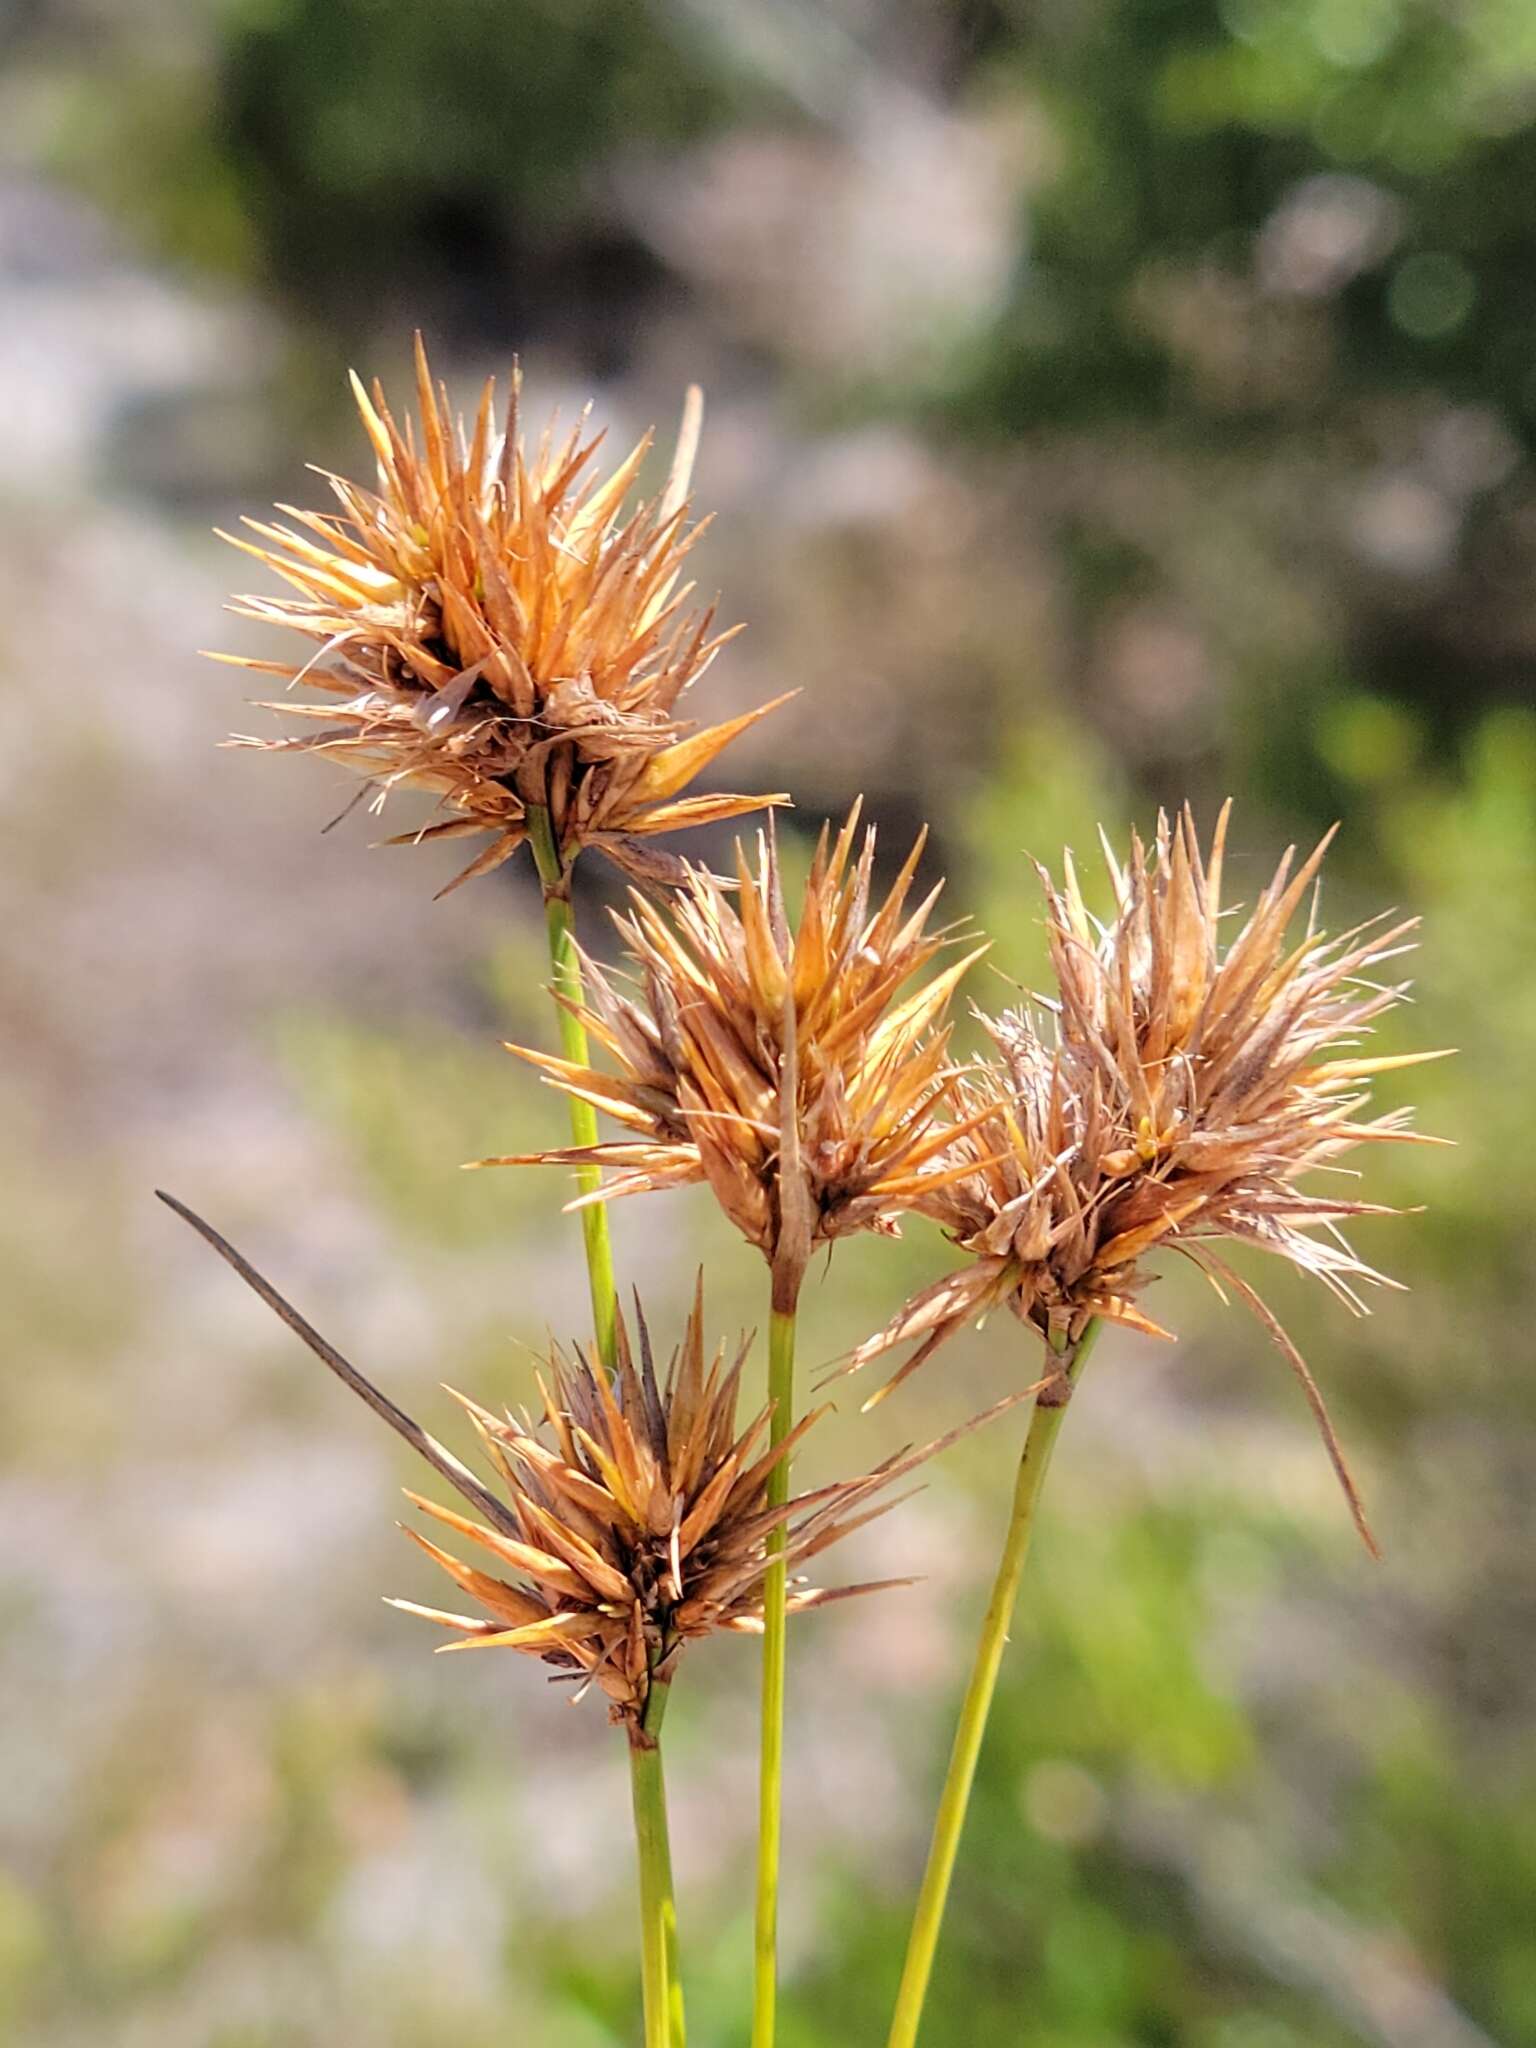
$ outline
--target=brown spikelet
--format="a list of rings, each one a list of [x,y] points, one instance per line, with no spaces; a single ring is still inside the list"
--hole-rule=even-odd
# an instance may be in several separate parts
[[[593,1104],[629,1133],[605,1144],[480,1162],[598,1164],[616,1171],[597,1199],[706,1180],[732,1221],[775,1267],[775,1300],[788,1307],[813,1246],[862,1229],[893,1230],[900,1212],[935,1194],[948,1168],[940,1156],[954,1135],[939,1116],[954,1084],[945,1016],[955,986],[982,949],[969,953],[914,990],[907,986],[943,948],[945,936],[925,928],[937,890],[913,909],[907,905],[923,843],[920,837],[884,900],[872,904],[873,831],[856,854],[858,806],[835,838],[824,829],[806,889],[797,933],[788,928],[772,834],[761,838],[754,868],[738,846],[736,889],[695,870],[665,907],[638,898],[618,924],[640,987],[635,997],[620,994],[602,971],[588,963],[586,1027],[612,1061],[612,1071],[590,1069],[514,1046],[558,1088]]]
[[[651,1683],[668,1679],[686,1642],[721,1630],[753,1632],[760,1627],[769,1535],[782,1526],[791,1569],[894,1502],[875,1497],[951,1439],[894,1458],[874,1471],[771,1506],[767,1480],[826,1411],[812,1411],[776,1449],[766,1447],[767,1409],[739,1428],[736,1402],[748,1343],[728,1362],[723,1352],[705,1356],[700,1291],[664,1383],[655,1373],[648,1330],[637,1308],[638,1362],[621,1320],[613,1380],[580,1349],[552,1354],[541,1429],[464,1401],[524,1533],[520,1543],[413,1494],[413,1505],[519,1575],[513,1586],[423,1542],[423,1546],[487,1616],[430,1615],[460,1636],[453,1649],[507,1647],[535,1655],[583,1687],[594,1682],[609,1698],[612,1717],[640,1735]],[[789,1594],[792,1612],[875,1588],[818,1589],[797,1581]]]
[[[237,744],[335,757],[373,782],[375,809],[396,785],[431,791],[446,816],[391,843],[485,834],[489,842],[460,880],[500,864],[524,841],[527,804],[548,806],[562,860],[593,844],[633,872],[644,863],[635,842],[681,826],[716,822],[786,800],[780,796],[682,793],[731,741],[775,705],[696,731],[678,718],[679,703],[732,634],[714,632],[711,611],[691,612],[683,565],[701,526],[687,527],[688,485],[701,412],[691,391],[670,482],[657,502],[625,508],[651,440],[647,435],[604,481],[595,466],[603,435],[578,427],[528,449],[519,431],[517,370],[504,419],[497,423],[490,381],[467,430],[432,377],[417,336],[417,420],[398,427],[380,389],[353,388],[378,467],[375,490],[330,477],[340,514],[279,507],[286,523],[246,522],[250,538],[225,537],[278,575],[294,594],[237,599],[239,615],[292,628],[317,645],[302,665],[226,658],[319,693],[319,701],[291,696],[269,707],[317,729],[274,741],[241,737]]]
[[[454,1633],[447,1650],[510,1648],[541,1659],[558,1679],[600,1688],[633,1742],[646,1743],[644,1724],[651,1686],[670,1678],[685,1644],[718,1631],[760,1631],[770,1535],[784,1530],[783,1556],[792,1571],[897,1503],[888,1489],[964,1436],[1039,1391],[1028,1387],[920,1449],[902,1450],[866,1473],[771,1504],[768,1481],[828,1410],[813,1409],[776,1446],[768,1446],[769,1408],[739,1424],[738,1395],[750,1338],[730,1358],[704,1345],[702,1281],[664,1381],[658,1376],[645,1319],[636,1301],[637,1355],[621,1316],[617,1325],[617,1367],[611,1376],[580,1349],[554,1350],[538,1383],[544,1409],[540,1424],[493,1414],[460,1394],[498,1488],[487,1487],[346,1361],[218,1232],[173,1197],[162,1195],[329,1367],[460,1493],[472,1514],[408,1491],[411,1506],[480,1556],[473,1565],[413,1529],[405,1531],[480,1612],[467,1614],[398,1599],[390,1603]],[[906,1582],[889,1580],[827,1590],[795,1578],[788,1597],[792,1613]]]
[[[1376,981],[1378,966],[1406,951],[1416,922],[1383,918],[1329,940],[1309,918],[1299,937],[1290,936],[1332,834],[1297,869],[1291,852],[1226,945],[1219,928],[1227,806],[1203,860],[1190,813],[1160,823],[1151,853],[1135,838],[1125,867],[1107,855],[1116,908],[1106,924],[1088,913],[1069,856],[1060,886],[1041,870],[1056,992],[985,1022],[995,1056],[956,1086],[953,1111],[965,1122],[945,1156],[951,1171],[920,1204],[973,1259],[919,1295],[847,1361],[850,1370],[906,1341],[917,1345],[899,1380],[975,1316],[1003,1303],[1049,1338],[1074,1340],[1095,1317],[1167,1337],[1138,1305],[1151,1253],[1166,1247],[1219,1271],[1275,1338],[1302,1382],[1363,1535],[1364,1517],[1314,1382],[1267,1308],[1208,1248],[1219,1238],[1254,1244],[1317,1276],[1355,1312],[1364,1312],[1361,1285],[1394,1285],[1358,1259],[1340,1232],[1346,1219],[1387,1211],[1363,1201],[1319,1194],[1299,1183],[1363,1142],[1416,1140],[1403,1113],[1365,1117],[1372,1075],[1439,1054],[1375,1057],[1357,1051],[1377,1019],[1405,996],[1406,986]]]

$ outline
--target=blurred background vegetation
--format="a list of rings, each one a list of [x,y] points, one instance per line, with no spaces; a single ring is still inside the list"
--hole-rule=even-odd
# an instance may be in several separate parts
[[[361,461],[343,367],[399,373],[416,322],[459,389],[520,351],[535,411],[592,395],[619,437],[709,387],[699,500],[720,512],[701,570],[750,628],[707,685],[728,709],[799,684],[740,770],[797,792],[800,830],[862,789],[893,850],[928,817],[931,861],[1025,979],[1039,963],[1029,852],[1236,793],[1237,871],[1251,890],[1285,843],[1344,819],[1325,911],[1421,910],[1420,1000],[1399,1035],[1464,1051],[1416,1079],[1423,1123],[1460,1147],[1380,1163],[1375,1188],[1428,1214],[1362,1228],[1362,1246],[1413,1286],[1357,1325],[1287,1274],[1260,1277],[1330,1391],[1388,1555],[1360,1554],[1294,1391],[1259,1331],[1173,1275],[1159,1291],[1181,1346],[1107,1343],[1072,1414],[995,1721],[925,2038],[932,2048],[1444,2048],[1536,2044],[1535,1274],[1536,1068],[1536,14],[1526,0],[436,0],[13,0],[1,23],[0,723],[0,1120],[12,1161],[0,1235],[9,1338],[0,1409],[0,2036],[29,2048],[473,2048],[628,2044],[637,2011],[623,1761],[597,1710],[572,1715],[528,1668],[445,1665],[376,1596],[428,1583],[393,1532],[394,1449],[148,1198],[160,1181],[215,1216],[339,1342],[437,1428],[454,1426],[439,1380],[521,1400],[543,1331],[579,1328],[583,1283],[550,1181],[457,1173],[459,1160],[556,1131],[560,1111],[496,1046],[544,1027],[536,903],[517,872],[431,905],[452,855],[372,853],[328,770],[280,771],[212,746],[258,716],[193,647],[235,643],[217,608],[239,569],[206,531]],[[1014,1445],[1008,1426],[965,1447],[843,1567],[923,1572],[919,1590],[805,1621],[795,1643],[786,2048],[880,2041],[960,1673],[1002,1518]],[[673,1768],[695,2038],[741,2043],[751,1818],[753,1659],[728,1645],[698,1657],[677,1702]],[[720,1324],[761,1319],[758,1270],[704,1206],[681,1199],[619,1211],[621,1265],[665,1320],[706,1258]],[[829,1469],[950,1422],[1031,1364],[994,1328],[866,1423],[845,1415],[817,1454]],[[947,1256],[921,1226],[899,1248],[851,1246],[814,1294],[810,1346],[830,1358]]]

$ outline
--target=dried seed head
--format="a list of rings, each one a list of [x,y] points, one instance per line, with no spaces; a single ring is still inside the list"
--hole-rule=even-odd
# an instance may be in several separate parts
[[[330,477],[341,515],[280,508],[293,525],[246,522],[255,539],[234,541],[298,592],[295,598],[244,596],[233,607],[241,616],[291,626],[319,646],[302,666],[219,656],[322,692],[321,703],[290,699],[265,708],[317,722],[318,730],[276,741],[242,738],[237,744],[328,755],[371,778],[377,807],[396,784],[434,792],[446,817],[395,842],[489,834],[489,843],[458,881],[500,864],[526,837],[526,806],[547,805],[563,860],[591,843],[635,873],[650,865],[636,840],[675,828],[725,819],[786,800],[778,795],[683,795],[686,786],[771,705],[698,732],[677,719],[678,702],[732,635],[712,633],[712,612],[690,613],[681,567],[701,527],[686,527],[688,478],[699,424],[699,395],[691,393],[672,478],[661,499],[626,513],[625,504],[651,441],[647,435],[604,481],[594,469],[602,434],[546,435],[531,454],[519,434],[517,370],[502,431],[493,426],[494,384],[486,383],[470,432],[432,381],[419,335],[416,346],[419,421],[399,429],[377,384],[371,397],[352,381],[377,462],[377,490]]]
[[[792,935],[784,912],[773,836],[761,837],[755,870],[737,847],[738,887],[695,870],[665,909],[636,897],[631,914],[617,920],[641,988],[636,998],[624,996],[590,963],[585,1026],[611,1055],[617,1072],[599,1072],[514,1046],[559,1088],[592,1103],[634,1134],[620,1141],[482,1163],[597,1163],[618,1173],[592,1200],[707,1180],[728,1216],[773,1265],[777,1306],[790,1307],[813,1246],[862,1229],[894,1230],[900,1212],[935,1194],[948,1167],[939,1156],[953,1136],[939,1114],[954,1083],[945,1017],[952,991],[980,952],[972,952],[911,993],[901,991],[943,948],[945,936],[925,929],[937,891],[909,912],[907,902],[924,840],[920,838],[883,902],[871,908],[872,830],[855,859],[858,806],[834,841],[824,829],[809,878],[798,930]]]
[[[638,1363],[621,1317],[617,1326],[618,1364],[612,1376],[581,1353],[553,1353],[548,1382],[541,1378],[543,1428],[492,1414],[460,1395],[505,1492],[496,1493],[349,1364],[210,1224],[163,1191],[159,1197],[210,1245],[334,1374],[406,1441],[473,1508],[475,1520],[410,1493],[414,1505],[497,1560],[495,1573],[470,1567],[412,1531],[411,1535],[486,1612],[474,1617],[393,1601],[459,1636],[447,1649],[510,1647],[538,1657],[584,1688],[595,1683],[610,1699],[611,1715],[641,1744],[651,1685],[670,1678],[684,1643],[717,1630],[759,1632],[771,1534],[783,1528],[785,1543],[772,1554],[794,1568],[898,1503],[886,1490],[926,1461],[1039,1390],[1023,1389],[922,1448],[903,1450],[859,1477],[820,1487],[774,1507],[768,1480],[828,1410],[810,1411],[776,1447],[765,1447],[769,1408],[739,1429],[735,1410],[748,1339],[728,1366],[722,1351],[705,1361],[701,1283],[663,1389],[637,1302]],[[796,1579],[788,1596],[793,1612],[910,1581],[890,1580],[824,1591]]]
[[[1287,935],[1314,884],[1328,839],[1294,872],[1292,850],[1226,947],[1219,938],[1221,872],[1229,809],[1223,808],[1208,859],[1203,861],[1190,813],[1160,823],[1150,859],[1138,838],[1124,869],[1107,853],[1116,911],[1105,925],[1087,912],[1069,857],[1060,887],[1041,869],[1057,996],[1040,1000],[1051,1027],[1027,1006],[985,1021],[996,1056],[957,1086],[955,1111],[971,1125],[954,1138],[951,1173],[922,1204],[973,1260],[917,1297],[850,1361],[856,1366],[906,1340],[919,1344],[898,1380],[977,1314],[1001,1303],[1057,1343],[1074,1340],[1095,1317],[1167,1337],[1138,1305],[1149,1254],[1161,1246],[1184,1254],[1251,1306],[1301,1377],[1358,1510],[1310,1374],[1263,1303],[1212,1247],[1221,1238],[1254,1244],[1317,1276],[1355,1312],[1364,1312],[1361,1285],[1392,1284],[1357,1258],[1340,1231],[1347,1218],[1388,1212],[1374,1204],[1303,1190],[1299,1182],[1363,1142],[1415,1139],[1403,1111],[1367,1119],[1370,1076],[1438,1054],[1366,1057],[1357,1050],[1376,1020],[1407,993],[1373,978],[1377,967],[1405,951],[1416,921],[1377,920],[1330,940],[1309,920],[1296,941]]]
[[[506,1647],[537,1656],[582,1689],[593,1683],[609,1698],[612,1718],[640,1735],[652,1683],[669,1680],[685,1643],[720,1630],[759,1631],[770,1533],[784,1527],[791,1570],[894,1503],[873,1498],[942,1445],[897,1457],[871,1473],[771,1506],[767,1480],[825,1411],[808,1413],[778,1448],[766,1448],[767,1408],[740,1429],[735,1410],[748,1339],[728,1364],[724,1352],[705,1358],[701,1289],[663,1385],[656,1373],[643,1315],[637,1317],[639,1361],[620,1322],[618,1367],[612,1379],[580,1350],[551,1356],[541,1428],[465,1403],[515,1516],[517,1536],[411,1494],[413,1505],[492,1556],[500,1570],[481,1572],[410,1532],[486,1615],[462,1615],[393,1602],[456,1632],[451,1649]],[[870,1585],[826,1591],[795,1581],[788,1599],[793,1612],[873,1589]]]

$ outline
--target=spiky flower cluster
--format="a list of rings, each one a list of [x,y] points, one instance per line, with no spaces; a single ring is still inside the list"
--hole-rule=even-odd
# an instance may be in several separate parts
[[[414,1506],[491,1555],[498,1573],[468,1566],[414,1531],[407,1532],[486,1613],[471,1617],[396,1600],[393,1604],[457,1632],[448,1649],[509,1648],[537,1657],[583,1689],[594,1683],[610,1699],[612,1716],[640,1742],[652,1684],[669,1681],[684,1644],[719,1630],[759,1632],[771,1534],[785,1530],[784,1557],[792,1570],[894,1502],[871,1499],[949,1441],[900,1455],[865,1475],[826,1486],[776,1507],[770,1504],[769,1478],[825,1411],[811,1411],[775,1448],[762,1447],[770,1411],[765,1407],[742,1429],[737,1422],[738,1389],[750,1339],[728,1364],[722,1350],[706,1363],[701,1285],[664,1385],[658,1380],[644,1318],[638,1317],[638,1362],[621,1320],[617,1369],[611,1376],[579,1350],[552,1353],[550,1379],[540,1377],[544,1430],[464,1401],[511,1507],[488,1524],[411,1494]],[[878,1588],[866,1584],[828,1591],[794,1582],[788,1600],[792,1612]]]
[[[419,423],[399,428],[377,384],[371,398],[354,377],[355,396],[378,463],[376,491],[331,476],[341,516],[279,507],[293,525],[246,522],[255,538],[234,542],[284,579],[298,597],[245,596],[233,608],[243,616],[296,629],[319,648],[303,665],[222,657],[318,690],[326,701],[288,700],[266,708],[319,723],[319,731],[277,740],[245,739],[240,744],[333,757],[377,783],[377,801],[398,784],[433,792],[447,816],[400,841],[489,834],[489,843],[458,881],[500,864],[524,841],[529,805],[547,807],[562,860],[593,844],[635,873],[655,870],[643,842],[658,832],[735,817],[781,797],[681,793],[768,706],[698,732],[677,718],[682,697],[731,635],[713,633],[711,612],[690,613],[681,567],[700,529],[686,527],[688,482],[698,425],[697,394],[692,394],[670,482],[659,500],[624,511],[651,440],[647,435],[603,482],[594,468],[602,434],[545,435],[531,455],[519,434],[517,372],[499,433],[488,381],[468,433],[432,380],[419,335],[416,350]]]
[[[161,1190],[158,1197],[204,1239],[329,1369],[470,1504],[478,1520],[409,1492],[413,1506],[487,1552],[515,1581],[467,1565],[410,1529],[406,1531],[486,1613],[465,1616],[398,1599],[391,1604],[456,1632],[447,1649],[510,1648],[538,1658],[584,1689],[595,1683],[636,1744],[648,1741],[644,1724],[653,1686],[669,1682],[684,1644],[717,1631],[761,1632],[764,1582],[772,1561],[792,1570],[899,1503],[886,1489],[1037,1390],[1023,1388],[921,1448],[905,1448],[861,1475],[776,1501],[773,1482],[829,1408],[813,1408],[766,1447],[771,1403],[740,1428],[737,1395],[752,1339],[744,1338],[728,1365],[722,1348],[705,1359],[702,1276],[663,1386],[656,1371],[650,1335],[637,1299],[638,1360],[622,1315],[616,1319],[616,1365],[611,1373],[579,1348],[551,1353],[548,1376],[538,1375],[543,1428],[455,1396],[469,1414],[504,1492],[499,1495],[365,1377],[214,1228],[179,1200]],[[791,1612],[912,1582],[897,1578],[826,1590],[792,1580],[787,1598]]]
[[[1224,808],[1204,861],[1190,814],[1160,822],[1150,859],[1138,838],[1123,869],[1106,850],[1115,908],[1106,924],[1089,915],[1069,857],[1060,887],[1041,869],[1057,996],[1037,999],[1054,1028],[1027,1006],[985,1021],[996,1055],[959,1084],[955,1106],[971,1127],[955,1135],[950,1172],[921,1201],[972,1260],[928,1289],[852,1357],[856,1366],[907,1340],[919,1345],[897,1378],[919,1366],[950,1333],[1001,1303],[1061,1349],[1098,1317],[1167,1337],[1139,1306],[1148,1255],[1161,1246],[1189,1257],[1253,1308],[1297,1370],[1337,1458],[1315,1385],[1268,1309],[1213,1247],[1221,1239],[1250,1243],[1316,1275],[1357,1312],[1362,1284],[1392,1284],[1357,1258],[1340,1231],[1345,1219],[1384,1212],[1377,1204],[1319,1194],[1299,1182],[1363,1142],[1414,1139],[1403,1112],[1365,1118],[1371,1075],[1435,1055],[1366,1056],[1357,1049],[1375,1021],[1403,997],[1407,986],[1378,984],[1375,969],[1404,950],[1415,922],[1379,919],[1329,940],[1310,919],[1295,941],[1288,933],[1318,874],[1328,839],[1296,870],[1290,851],[1229,943],[1220,941],[1222,867],[1229,810]]]
[[[813,1246],[863,1229],[892,1230],[901,1211],[938,1196],[954,1131],[940,1116],[954,1082],[944,1014],[956,984],[984,948],[971,952],[909,994],[900,992],[941,951],[946,935],[926,929],[938,889],[910,911],[906,907],[922,849],[920,837],[879,907],[870,904],[875,835],[868,831],[856,860],[857,804],[834,841],[824,828],[808,880],[797,932],[789,930],[772,836],[761,839],[755,869],[737,846],[737,888],[696,870],[663,908],[636,895],[631,913],[616,920],[641,986],[635,998],[621,994],[588,962],[589,1002],[581,1021],[612,1057],[616,1072],[602,1072],[521,1047],[510,1048],[542,1069],[555,1086],[599,1108],[634,1134],[629,1139],[483,1162],[489,1164],[574,1163],[618,1169],[596,1199],[707,1180],[727,1215],[774,1266],[777,1305],[789,1306]]]

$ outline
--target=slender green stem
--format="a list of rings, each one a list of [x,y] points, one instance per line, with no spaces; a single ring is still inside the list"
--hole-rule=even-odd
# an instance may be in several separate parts
[[[764,1625],[761,1710],[761,1754],[752,2048],[772,2048],[775,2029],[778,1900],[784,1733],[787,1574],[783,1554],[787,1532],[782,1525],[769,1537],[770,1564],[764,1586]],[[795,1308],[771,1312],[769,1353],[770,1447],[779,1444],[794,1425]],[[781,1506],[790,1496],[790,1459],[784,1458],[770,1473],[768,1484],[769,1506]]]
[[[684,2048],[685,2032],[682,1989],[678,1965],[677,1925],[660,1732],[669,1693],[668,1683],[652,1683],[643,1730],[631,1740],[630,1752],[633,1808],[638,1860],[642,1939],[642,1973],[646,2048]]]
[[[1054,1400],[1036,1400],[1022,1453],[1007,1534],[960,1713],[910,1937],[887,2048],[914,2048],[989,1712],[1034,1526],[1036,1506],[1066,1409],[1065,1395]],[[1096,1337],[1098,1324],[1090,1323],[1074,1347],[1060,1352],[1061,1371],[1071,1390]]]
[[[632,1800],[637,1847],[642,1931],[642,1973],[646,2048],[684,2048],[685,2026],[660,1729],[669,1697],[669,1682],[652,1682],[643,1729],[630,1741]],[[529,840],[542,887],[554,990],[567,1001],[556,1003],[563,1057],[583,1067],[589,1060],[587,1032],[567,1004],[583,1001],[583,983],[574,938],[569,865],[562,862],[546,807],[527,806]],[[616,1363],[616,1288],[607,1207],[594,1203],[580,1211],[597,1347],[601,1362],[612,1371]],[[594,1145],[600,1136],[593,1105],[569,1099],[570,1126],[576,1146]],[[576,1175],[580,1193],[591,1194],[601,1185],[601,1171],[594,1167],[580,1167]]]
[[[582,977],[574,940],[569,866],[563,864],[553,834],[548,810],[541,806],[527,806],[529,840],[542,886],[554,989],[569,1002],[581,1003],[583,995]],[[597,1348],[602,1361],[611,1369],[615,1363],[616,1286],[607,1208],[594,1202],[580,1212],[588,1271]],[[563,1057],[582,1067],[589,1061],[587,1034],[578,1017],[561,1002],[556,1003]],[[578,1146],[591,1146],[600,1140],[596,1112],[591,1103],[568,1097],[572,1141]],[[600,1168],[583,1166],[575,1171],[580,1193],[591,1194],[602,1184]]]

